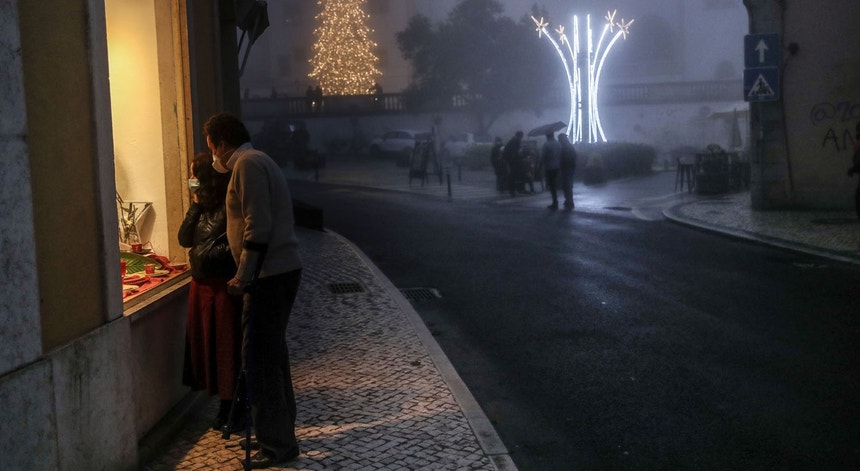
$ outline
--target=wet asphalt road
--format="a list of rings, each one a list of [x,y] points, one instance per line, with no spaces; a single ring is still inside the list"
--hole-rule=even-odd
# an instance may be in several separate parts
[[[416,309],[494,424],[520,470],[638,469],[860,469],[860,371],[859,268],[718,236],[662,221],[643,221],[627,215],[551,212],[541,206],[460,201],[362,188],[291,182],[295,197],[324,209],[326,226],[355,242],[399,288],[428,287],[439,289],[443,298],[415,303]]]

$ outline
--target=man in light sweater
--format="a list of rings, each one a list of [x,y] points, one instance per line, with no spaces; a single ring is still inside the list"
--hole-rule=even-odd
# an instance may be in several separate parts
[[[236,274],[227,284],[231,292],[243,295],[242,329],[243,333],[242,356],[257,442],[245,443],[244,447],[259,445],[260,450],[251,458],[251,468],[266,468],[295,459],[300,453],[295,434],[296,406],[286,342],[286,328],[301,279],[301,268],[290,192],[285,177],[275,161],[263,152],[253,149],[247,129],[237,117],[226,112],[212,116],[204,125],[204,132],[214,159],[213,167],[222,174],[232,170],[226,201],[228,241],[238,268]]]

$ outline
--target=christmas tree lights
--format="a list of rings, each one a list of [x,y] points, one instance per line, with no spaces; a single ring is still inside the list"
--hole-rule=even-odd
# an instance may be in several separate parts
[[[313,46],[313,56],[310,62],[313,68],[309,76],[319,84],[326,95],[346,95],[367,94],[378,78],[382,75],[377,66],[379,60],[374,51],[377,45],[370,37],[373,31],[368,25],[369,14],[365,13],[366,0],[317,0],[321,10],[316,17],[317,26],[314,32],[316,40]]]

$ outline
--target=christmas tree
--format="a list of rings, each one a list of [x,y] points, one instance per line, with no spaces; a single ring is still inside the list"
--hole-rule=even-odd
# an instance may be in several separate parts
[[[369,16],[364,10],[367,0],[318,0],[321,10],[316,17],[317,26],[314,32],[316,40],[313,46],[313,57],[310,61],[314,70],[308,75],[319,83],[326,95],[342,95],[367,94],[381,73],[377,67],[379,60],[372,50],[378,45],[369,37],[373,31],[368,25]]]

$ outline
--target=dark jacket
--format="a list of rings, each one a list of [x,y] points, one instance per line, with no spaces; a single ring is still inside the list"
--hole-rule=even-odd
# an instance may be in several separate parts
[[[516,137],[512,137],[505,145],[502,152],[502,158],[507,163],[510,174],[514,176],[520,175],[523,170],[523,157],[520,151],[521,149],[521,140]]]
[[[180,245],[191,249],[189,253],[192,277],[196,279],[202,279],[214,277],[231,278],[236,274],[236,266],[227,241],[226,232],[226,211],[223,205],[212,211],[206,212],[195,202],[189,209],[180,227],[178,238]]]
[[[561,142],[562,149],[561,152],[561,169],[565,170],[574,171],[576,167],[577,154],[574,147],[570,142],[565,140]]]
[[[494,169],[496,174],[503,174],[506,170],[506,163],[502,157],[502,149],[503,145],[500,140],[499,142],[493,144],[490,156],[491,164]]]

